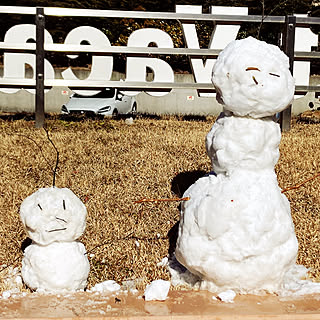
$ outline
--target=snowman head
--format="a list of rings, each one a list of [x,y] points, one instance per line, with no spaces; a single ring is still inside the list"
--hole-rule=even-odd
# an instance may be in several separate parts
[[[289,70],[289,58],[276,46],[250,37],[245,39],[233,41],[221,52],[214,66],[213,70],[212,81],[217,91],[217,100],[224,105],[224,109],[229,111],[238,116],[249,116],[255,118],[259,118],[273,115],[283,110],[292,102],[294,93],[294,80]]]
[[[29,237],[35,242],[41,245],[47,245],[53,242],[64,242],[73,241],[80,237],[84,231],[86,222],[86,217],[87,211],[85,206],[81,201],[70,189],[52,187],[50,188],[44,188],[40,189],[25,199],[22,203],[20,209],[20,215],[22,222]]]

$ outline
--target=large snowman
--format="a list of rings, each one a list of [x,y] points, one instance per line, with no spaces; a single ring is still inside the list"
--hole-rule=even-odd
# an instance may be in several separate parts
[[[25,249],[24,256],[22,262],[22,277],[27,286],[34,290],[49,292],[69,291],[73,291],[86,288],[87,279],[90,268],[84,245],[82,243],[75,240],[81,236],[85,228],[87,211],[85,206],[77,196],[69,189],[52,187],[40,189],[28,197],[21,203],[20,214],[22,222],[28,235],[32,240],[32,244]]]
[[[184,196],[191,197],[182,206],[178,240],[175,253],[177,260],[193,274],[201,279],[201,287],[214,292],[231,289],[240,293],[276,292],[280,287],[287,272],[295,263],[298,247],[290,212],[290,205],[278,186],[277,179],[274,169],[279,157],[279,146],[281,135],[279,126],[272,118],[275,114],[285,109],[292,102],[294,91],[294,81],[289,70],[289,58],[277,47],[250,37],[245,39],[232,41],[221,53],[214,66],[212,80],[217,92],[217,99],[224,106],[224,111],[214,124],[206,139],[207,152],[212,162],[213,172],[201,178],[187,190]]]

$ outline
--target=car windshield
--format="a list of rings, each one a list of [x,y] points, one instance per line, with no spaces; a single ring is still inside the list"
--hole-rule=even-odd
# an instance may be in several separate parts
[[[100,92],[94,95],[90,96],[82,95],[76,93],[72,96],[75,98],[113,98],[115,94],[115,88],[105,88]]]

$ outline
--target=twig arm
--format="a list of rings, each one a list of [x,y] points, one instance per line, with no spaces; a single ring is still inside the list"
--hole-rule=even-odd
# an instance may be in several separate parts
[[[144,198],[140,200],[134,201],[134,203],[152,202],[173,202],[182,201],[186,201],[190,200],[190,197],[186,197],[182,198],[171,198],[173,199],[169,198],[155,199],[148,199]]]
[[[281,193],[284,193],[290,190],[297,189],[304,185],[306,183],[320,176],[320,172],[316,174],[310,178],[309,178],[306,180],[296,185],[283,189]]]

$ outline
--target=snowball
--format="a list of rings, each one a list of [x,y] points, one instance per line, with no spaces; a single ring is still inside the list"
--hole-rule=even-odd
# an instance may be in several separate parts
[[[46,246],[41,246],[36,244],[32,244],[25,249],[24,256],[22,263],[22,276],[24,281],[30,289],[48,292],[71,291],[79,290],[85,288],[87,283],[87,279],[90,267],[85,248],[83,244],[79,242],[74,241],[72,242],[55,242]]]
[[[108,280],[97,284],[92,288],[91,287],[91,291],[96,292],[103,292],[107,291],[112,292],[119,291],[121,287],[121,286],[114,281],[112,280]]]
[[[17,276],[16,276],[14,280],[16,284],[16,285],[21,286],[22,286],[22,279],[20,275],[19,275]]]
[[[234,115],[243,116],[249,116],[255,118],[259,118],[273,115],[283,110],[292,102],[295,88],[294,80],[289,70],[289,59],[278,47],[250,37],[245,39],[232,41],[219,55],[213,69],[212,81],[217,91],[217,100],[224,105],[225,110],[231,111]]]
[[[283,279],[283,275],[296,260],[298,246],[290,213],[290,207],[289,203],[278,187],[276,177],[273,172],[253,172],[240,170],[233,173],[230,177],[222,175],[211,175],[201,178],[187,190],[184,196],[189,196],[190,200],[183,203],[176,250],[175,254],[179,262],[191,272],[202,279],[201,288],[214,292],[231,289],[244,293],[248,292],[253,293],[263,290],[273,292],[278,289]]]
[[[19,268],[10,266],[5,269],[3,274],[2,275],[2,279],[7,292],[5,295],[14,293],[19,293],[21,290],[23,285],[21,275],[20,277],[20,272]]]
[[[162,301],[166,300],[170,287],[170,281],[160,280],[157,280],[153,281],[148,285],[147,286],[144,293],[145,301],[159,300]]]
[[[46,245],[54,242],[55,241],[72,241],[81,236],[85,228],[87,211],[85,206],[77,196],[70,190],[66,188],[60,188],[52,187],[50,188],[44,188],[40,189],[28,197],[22,202],[20,210],[20,216],[23,224],[29,237],[35,242],[42,245]]]
[[[229,290],[222,292],[218,294],[218,298],[222,301],[228,303],[233,303],[234,301],[235,296],[236,298],[236,293],[232,290]]]
[[[240,169],[254,170],[269,169],[272,171],[279,158],[279,146],[281,138],[280,128],[278,124],[267,119],[255,119],[243,118],[232,116],[221,116],[214,124],[211,130],[206,137],[206,144],[207,152],[211,160],[213,169],[215,173],[226,173],[230,174],[232,171]]]

